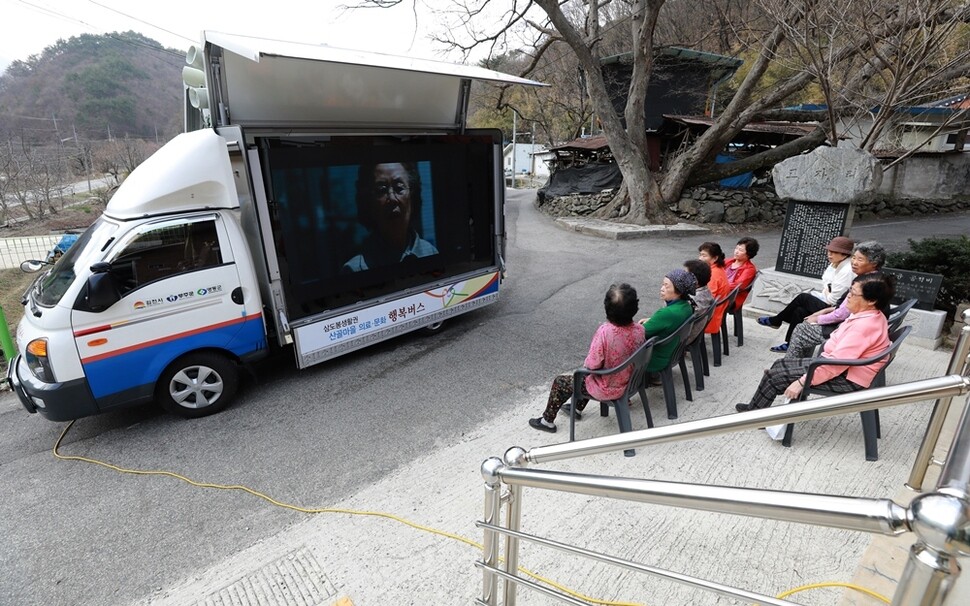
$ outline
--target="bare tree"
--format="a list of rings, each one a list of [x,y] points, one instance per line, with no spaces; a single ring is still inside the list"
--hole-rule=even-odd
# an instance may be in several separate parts
[[[117,185],[145,159],[160,147],[157,143],[144,140],[126,137],[122,139],[114,139],[92,145],[91,154],[91,161],[95,171],[111,176]]]
[[[8,140],[5,145],[0,145],[0,222],[5,223],[10,219],[8,194],[10,194],[18,178],[18,165],[14,162],[12,141]]]
[[[583,73],[588,96],[624,178],[624,190],[599,214],[634,223],[670,221],[665,205],[677,199],[686,184],[709,181],[769,165],[827,142],[836,145],[843,134],[836,125],[841,117],[853,111],[870,110],[877,95],[886,116],[874,119],[875,130],[884,129],[900,105],[944,90],[943,83],[968,76],[970,61],[966,54],[966,24],[970,19],[970,4],[965,0],[866,0],[848,3],[843,0],[760,0],[753,2],[718,0],[706,16],[683,16],[684,12],[702,13],[709,4],[682,0],[486,0],[472,4],[452,0],[449,24],[437,40],[465,53],[485,47],[492,56],[520,48],[530,59],[521,75],[532,76],[542,57],[559,43],[567,45]],[[648,167],[645,126],[646,91],[654,70],[654,51],[661,43],[730,49],[747,61],[730,98],[706,131],[665,161],[662,174],[652,174]],[[737,162],[715,166],[715,157],[751,122],[813,87],[817,87],[828,109],[817,128],[801,138]],[[622,113],[614,110],[600,61],[618,50],[632,53],[632,73]],[[362,0],[357,6],[387,7],[408,2],[417,11],[420,0]],[[959,33],[954,51],[943,57],[940,43],[948,34]],[[667,19],[671,14],[680,16],[680,21]]]

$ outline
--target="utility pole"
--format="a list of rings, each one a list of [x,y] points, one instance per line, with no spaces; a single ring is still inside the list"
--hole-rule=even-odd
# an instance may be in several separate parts
[[[512,143],[512,163],[511,176],[512,182],[511,184],[513,189],[515,188],[516,174],[516,160],[517,152],[516,139],[517,117],[517,112],[513,108],[513,120]]]

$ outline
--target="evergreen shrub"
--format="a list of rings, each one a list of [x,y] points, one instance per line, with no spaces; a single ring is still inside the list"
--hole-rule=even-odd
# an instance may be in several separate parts
[[[910,251],[906,252],[891,253],[887,260],[887,266],[900,269],[939,274],[943,276],[942,283],[935,307],[947,311],[951,319],[959,304],[970,300],[970,239],[966,235],[955,238],[930,237],[919,241],[909,240]]]

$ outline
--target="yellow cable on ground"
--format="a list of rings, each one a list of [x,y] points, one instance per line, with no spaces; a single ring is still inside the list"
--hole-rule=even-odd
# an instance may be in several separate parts
[[[783,599],[793,594],[812,589],[834,587],[848,588],[867,595],[887,604],[891,603],[890,599],[876,592],[861,586],[850,583],[838,582],[821,582],[801,586],[786,591],[776,596],[779,599]]]
[[[169,477],[200,488],[241,491],[268,502],[278,507],[302,513],[313,514],[330,513],[383,518],[395,521],[415,529],[458,541],[479,550],[484,549],[480,543],[459,535],[419,524],[393,514],[383,512],[334,508],[306,508],[279,501],[265,494],[243,485],[227,485],[196,481],[177,473],[163,470],[141,470],[125,468],[96,459],[75,455],[63,455],[59,451],[62,441],[76,421],[71,421],[64,429],[54,445],[52,452],[54,457],[60,460],[82,462],[101,466],[123,474]],[[638,603],[609,601],[595,598],[577,592],[520,566],[517,571],[581,600],[604,606],[643,606]],[[849,583],[835,582],[825,582],[795,587],[775,597],[782,599],[792,594],[811,589],[830,587],[843,587],[869,595],[886,603],[890,603],[889,599],[869,589]]]

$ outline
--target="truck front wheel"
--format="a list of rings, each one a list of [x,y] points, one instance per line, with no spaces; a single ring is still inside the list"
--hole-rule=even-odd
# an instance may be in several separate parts
[[[231,401],[237,389],[239,376],[238,368],[234,362],[219,354],[210,352],[200,352],[186,355],[178,359],[165,370],[157,385],[156,399],[165,410],[173,414],[187,418],[197,418],[216,413],[224,409]]]

